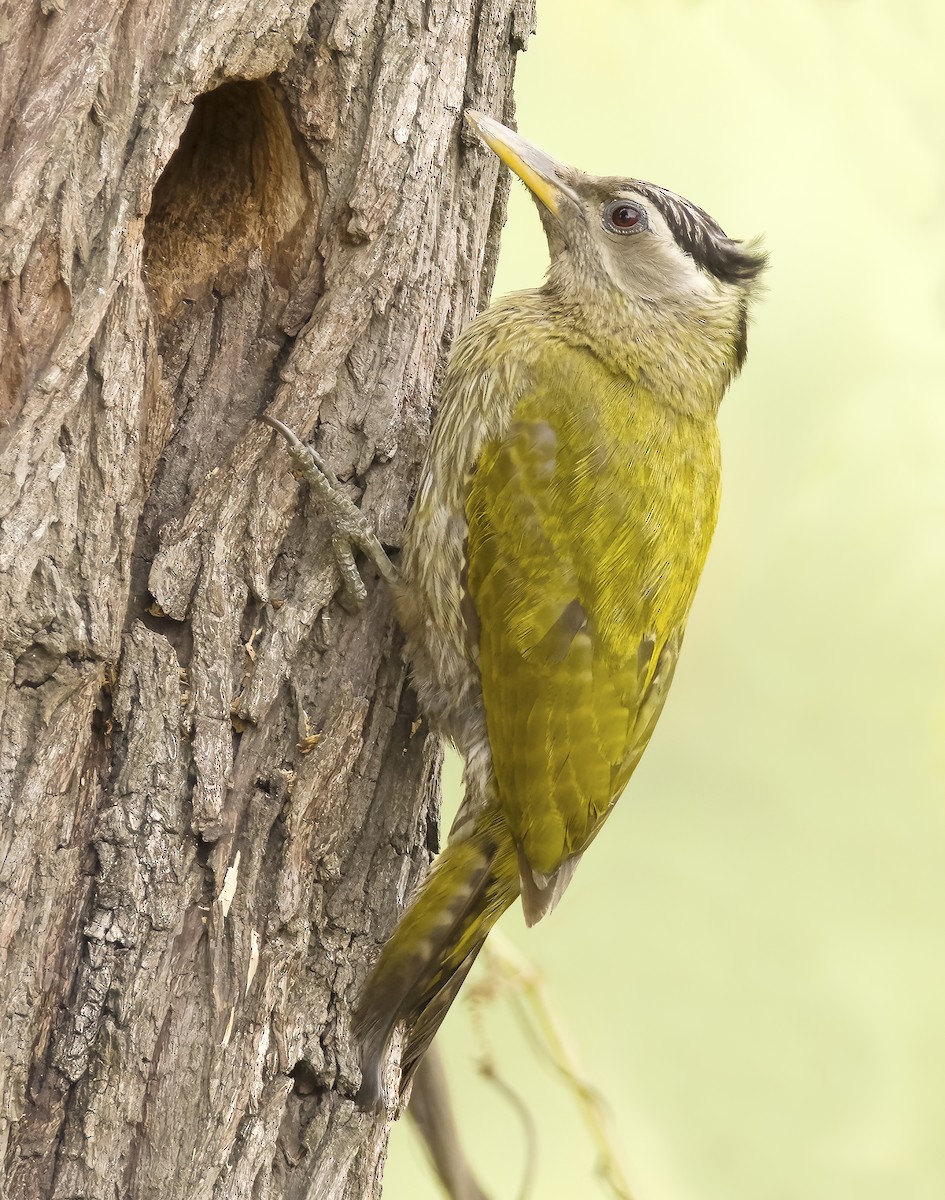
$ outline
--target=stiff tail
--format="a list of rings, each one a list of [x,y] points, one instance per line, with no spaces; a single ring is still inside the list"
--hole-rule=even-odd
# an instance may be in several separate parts
[[[486,811],[468,837],[446,847],[420,891],[397,925],[368,981],[355,1014],[354,1029],[361,1046],[362,1083],[357,1102],[364,1108],[378,1108],[382,1102],[382,1066],[397,1023],[404,1021],[407,1033],[401,1058],[401,1092],[405,1087],[456,995],[494,923],[520,893],[516,852],[500,815]]]

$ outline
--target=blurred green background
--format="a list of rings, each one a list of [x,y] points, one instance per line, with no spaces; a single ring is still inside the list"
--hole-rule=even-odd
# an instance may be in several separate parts
[[[945,214],[945,3],[931,0],[538,0],[538,33],[519,65],[518,127],[557,157],[596,173],[628,173],[668,186],[707,208],[735,237],[763,233],[772,258],[768,294],[756,309],[746,370],[722,406],[725,482],[722,516],[670,700],[641,768],[552,919],[526,933],[517,911],[501,927],[538,966],[594,1080],[608,1099],[636,1200],[943,1200],[945,1196]],[[536,1200],[606,1196],[594,1176],[594,1153],[570,1097],[533,1053],[504,1005],[485,1016],[489,1048],[534,1113],[540,1138]],[[444,1028],[443,1044],[469,1151],[495,1200],[517,1196],[524,1156],[521,1124],[505,1100],[474,1074],[479,1038],[461,1001]],[[547,260],[542,233],[523,186],[515,184],[496,293],[539,283]],[[385,1200],[431,1200],[439,1195],[412,1129],[402,1120],[392,1138]]]

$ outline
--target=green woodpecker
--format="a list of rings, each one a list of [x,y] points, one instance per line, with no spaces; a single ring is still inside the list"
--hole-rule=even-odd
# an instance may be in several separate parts
[[[565,166],[486,115],[468,113],[475,133],[527,184],[538,204],[552,259],[545,285],[501,299],[473,321],[454,344],[418,492],[406,529],[396,600],[422,710],[465,758],[465,796],[445,849],[384,948],[354,1015],[362,1052],[362,1104],[381,1104],[383,1063],[396,1028],[402,1027],[401,1090],[406,1085],[498,917],[520,896],[528,925],[552,910],[637,766],[663,707],[716,520],[721,465],[715,417],[723,394],[745,360],[748,306],[765,260],[757,248],[730,239],[707,213],[671,191],[631,178],[589,176]],[[370,540],[354,515],[342,533],[366,549]]]

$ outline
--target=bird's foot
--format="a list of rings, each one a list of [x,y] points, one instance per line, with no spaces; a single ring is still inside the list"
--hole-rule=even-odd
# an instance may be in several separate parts
[[[331,525],[333,554],[341,577],[346,608],[356,610],[364,605],[367,597],[367,590],[354,559],[355,550],[362,551],[388,583],[396,582],[398,574],[368,520],[341,489],[341,484],[329,466],[314,449],[304,444],[290,428],[275,418],[265,415],[261,419],[277,431],[286,441],[297,471],[318,498]]]

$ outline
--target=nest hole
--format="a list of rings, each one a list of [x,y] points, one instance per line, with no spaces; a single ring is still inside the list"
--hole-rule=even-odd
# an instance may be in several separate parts
[[[167,312],[183,299],[198,299],[214,290],[229,290],[236,276],[245,274],[252,251],[258,248],[265,262],[299,223],[308,201],[299,154],[286,111],[268,81],[231,81],[198,97],[180,142],[155,186],[145,229],[145,276],[159,309]]]

